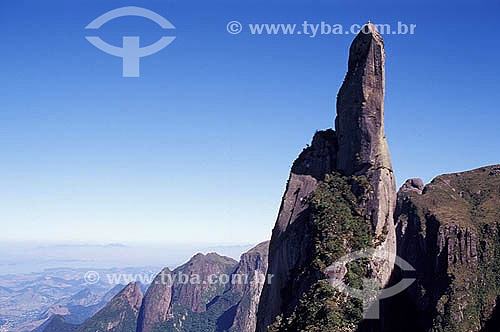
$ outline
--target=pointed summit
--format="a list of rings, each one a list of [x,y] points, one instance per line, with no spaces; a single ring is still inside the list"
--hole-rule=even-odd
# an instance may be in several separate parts
[[[370,263],[370,275],[383,286],[387,284],[393,268],[396,249],[393,216],[396,200],[395,182],[384,130],[385,58],[383,40],[375,25],[368,23],[356,37],[350,48],[347,74],[338,95],[337,106],[336,131],[330,129],[316,133],[311,146],[305,149],[294,162],[270,243],[268,274],[273,275],[273,283],[264,285],[259,306],[257,332],[276,331],[321,330],[334,330],[322,325],[332,321],[333,317],[343,317],[338,311],[323,320],[309,308],[320,308],[321,315],[331,309],[328,305],[330,299],[323,301],[315,291],[327,277],[323,270],[343,253],[353,250],[362,239],[370,239],[366,246],[376,248],[386,253],[382,259],[373,257]],[[350,231],[342,232],[343,225],[356,223],[357,236],[352,237]],[[348,216],[336,213],[344,209],[348,211],[358,211],[359,215]],[[334,206],[347,196],[356,197]],[[307,302],[306,308],[300,306]]]
[[[354,40],[350,48],[348,71],[337,98],[337,117],[335,122],[338,140],[337,169],[347,175],[365,175],[371,186],[369,196],[364,205],[366,216],[370,218],[376,236],[383,236],[385,240],[381,249],[389,253],[395,253],[395,233],[393,217],[396,201],[396,191],[394,175],[384,127],[385,66],[385,53],[383,40],[375,25],[368,22]],[[384,285],[387,282],[391,272],[392,261],[388,260],[376,273]]]
[[[384,131],[384,106],[385,84],[385,52],[382,38],[374,24],[367,23],[354,40],[350,48],[348,71],[343,84],[339,92],[337,102],[337,109],[336,128],[339,140],[338,169],[349,175],[364,172],[373,167],[384,167],[392,170],[391,163]]]

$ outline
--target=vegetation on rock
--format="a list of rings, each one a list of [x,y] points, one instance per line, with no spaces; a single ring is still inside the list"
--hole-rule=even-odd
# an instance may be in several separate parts
[[[420,273],[416,283],[406,291],[414,303],[420,303],[419,311],[426,314],[421,314],[415,323],[421,331],[444,332],[469,331],[482,331],[492,317],[500,295],[500,208],[500,166],[490,166],[466,172],[439,176],[426,186],[422,193],[415,191],[401,191],[398,200],[398,221],[400,234],[398,254],[415,266]]]
[[[304,280],[314,278],[309,288],[302,296],[298,304],[289,316],[279,316],[274,324],[268,327],[268,332],[293,332],[354,331],[361,318],[362,314],[362,302],[356,299],[347,298],[329,284],[326,268],[332,264],[338,259],[348,253],[372,246],[374,238],[370,221],[365,218],[358,202],[370,189],[365,177],[345,177],[338,173],[333,173],[326,176],[324,180],[319,183],[317,188],[312,195],[309,202],[311,210],[310,233],[313,238],[308,264],[302,267],[296,277]],[[344,281],[355,287],[359,287],[359,280],[369,273],[367,265],[359,262],[350,266]]]

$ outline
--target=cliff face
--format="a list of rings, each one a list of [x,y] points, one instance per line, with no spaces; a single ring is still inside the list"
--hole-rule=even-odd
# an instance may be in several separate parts
[[[171,302],[172,300],[172,285],[167,282],[166,276],[171,274],[171,271],[167,268],[165,268],[156,276],[151,285],[146,292],[143,301],[138,319],[137,328],[137,332],[152,332],[157,325],[167,320]]]
[[[365,175],[371,187],[367,198],[359,203],[365,211],[366,216],[370,218],[376,236],[383,236],[384,240],[381,249],[388,254],[385,259],[378,260],[371,265],[383,286],[388,283],[391,274],[394,262],[389,255],[395,253],[396,243],[393,217],[396,201],[396,189],[394,175],[384,128],[385,65],[385,54],[383,40],[376,28],[371,24],[367,24],[351,45],[349,57],[348,72],[337,97],[337,110],[336,127],[339,145],[337,168],[346,175]]]
[[[203,281],[208,281],[210,275],[231,275],[237,266],[238,262],[230,258],[221,256],[214,253],[210,253],[206,255],[200,254],[195,255],[188,263],[177,268],[173,271],[173,275],[183,275],[187,276],[187,280],[196,280],[198,275],[201,282],[189,282],[185,283],[181,282],[174,283],[173,288],[173,299],[174,309],[182,310],[187,309],[192,312],[202,312],[206,310],[206,305],[216,296],[222,294],[225,289],[225,285],[218,283],[211,284]]]
[[[273,275],[272,283],[264,286],[259,305],[257,331],[266,331],[266,327],[274,321],[275,317],[283,312],[283,308],[294,305],[284,298],[286,294],[282,294],[282,290],[292,277],[293,270],[307,262],[308,252],[311,242],[307,235],[307,231],[310,215],[308,199],[317,187],[318,182],[334,170],[336,164],[337,138],[333,129],[316,133],[313,139],[311,146],[304,150],[293,164],[272,237],[269,249],[269,261],[268,274]],[[286,297],[298,298],[298,290]]]
[[[214,331],[255,332],[256,312],[258,302],[263,285],[261,281],[267,270],[267,258],[269,242],[264,242],[242,255],[239,263],[229,258],[212,253],[206,255],[197,254],[185,264],[172,271],[165,269],[157,276],[149,288],[143,301],[137,325],[137,332],[180,331],[192,332],[201,331],[205,332]],[[211,276],[226,276],[228,280],[219,279],[214,283],[209,283]]]
[[[396,251],[393,215],[396,198],[394,178],[384,131],[384,124],[385,54],[382,39],[375,26],[368,24],[351,45],[348,72],[338,96],[337,106],[336,131],[330,130],[316,133],[311,146],[303,151],[293,165],[270,244],[268,273],[274,275],[272,283],[264,286],[259,308],[257,332],[266,332],[268,326],[277,321],[290,321],[290,317],[298,315],[297,309],[298,301],[309,293],[322,287],[321,281],[326,279],[325,268],[346,253],[367,246],[382,248],[389,256]],[[388,283],[394,263],[389,259],[373,262],[371,266],[372,276],[377,278],[383,286]],[[352,229],[343,226],[352,224],[364,231],[364,220],[372,226],[369,233],[353,235]],[[272,331],[287,331],[298,326],[277,322]],[[345,239],[339,237],[341,228],[345,233]]]
[[[172,271],[165,269],[157,276],[146,293],[141,310],[137,325],[137,332],[176,331],[189,331],[192,325],[201,322],[207,325],[216,324],[208,319],[209,313],[205,314],[211,302],[214,298],[223,294],[226,287],[223,283],[208,283],[210,275],[231,275],[238,263],[230,258],[221,256],[214,253],[205,255],[199,253],[193,257],[185,264]]]
[[[417,271],[417,281],[400,296],[396,305],[401,307],[410,306],[415,308],[414,313],[405,319],[418,331],[486,331],[498,308],[500,290],[500,166],[490,166],[467,172],[439,176],[424,188],[420,180],[410,180],[399,190],[396,214],[398,246],[398,254],[415,267]]]
[[[266,274],[268,266],[268,259],[269,241],[260,244],[246,253],[242,255],[240,262],[237,269],[232,276],[233,280],[242,276],[247,276],[251,280],[247,283],[242,283],[236,282],[231,284],[230,292],[238,294],[240,301],[236,304],[234,317],[229,332],[255,332],[257,312],[259,301],[264,283],[267,282]]]

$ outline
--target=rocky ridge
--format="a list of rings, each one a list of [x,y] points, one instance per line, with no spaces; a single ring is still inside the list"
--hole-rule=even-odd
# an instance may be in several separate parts
[[[407,180],[398,193],[398,202],[396,211],[398,254],[415,267],[417,271],[417,281],[406,290],[397,300],[397,307],[415,307],[414,314],[406,318],[417,331],[484,331],[495,316],[500,298],[500,171],[500,166],[496,165],[465,172],[439,176],[424,187],[421,180],[415,179]]]
[[[127,286],[119,293],[102,309],[78,327],[77,332],[134,332],[136,328],[136,324],[143,298],[143,296],[140,287],[137,283],[132,283]]]
[[[51,328],[57,327],[59,332],[172,332],[176,331],[193,332],[255,332],[256,312],[267,269],[267,256],[269,242],[264,242],[242,255],[239,263],[232,259],[214,253],[195,255],[185,264],[171,271],[167,267],[157,275],[143,298],[139,284],[131,283],[117,295],[100,311],[80,325],[71,325],[55,316],[44,328],[43,332],[52,332]],[[211,284],[207,282],[213,275],[229,277],[229,281]]]

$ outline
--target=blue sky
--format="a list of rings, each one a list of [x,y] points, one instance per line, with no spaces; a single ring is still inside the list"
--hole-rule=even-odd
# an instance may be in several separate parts
[[[438,4],[427,1],[353,3],[349,1],[113,1],[18,0],[0,3],[0,28],[2,32],[0,91],[0,185],[2,231],[0,241],[108,243],[112,242],[135,243],[257,243],[270,237],[291,163],[317,130],[333,126],[335,98],[346,72],[348,48],[353,35],[295,36],[254,36],[245,29],[248,23],[321,23],[350,25],[369,21],[395,25],[398,21],[417,25],[414,35],[384,35],[387,55],[386,129],[398,185],[410,177],[422,177],[427,183],[436,175],[500,163],[498,35],[497,13],[500,6],[496,1],[442,1]],[[84,38],[90,33],[83,28],[92,20],[111,9],[133,5],[151,9],[168,19],[177,29],[166,33],[177,38],[162,51],[141,60],[141,78],[123,78],[121,59],[99,51]],[[125,17],[106,23],[96,34],[110,44],[121,46],[122,36],[141,36],[141,47],[155,42],[165,33],[153,22],[138,17]],[[226,24],[234,19],[242,22],[244,29],[238,36],[227,33]]]

